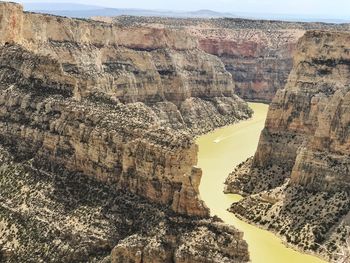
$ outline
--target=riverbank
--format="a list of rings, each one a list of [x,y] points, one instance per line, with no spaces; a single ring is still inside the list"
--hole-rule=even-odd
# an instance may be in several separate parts
[[[263,225],[257,223],[242,216],[238,214],[235,214],[235,215],[238,219],[250,224],[262,230],[267,231],[270,233],[271,233],[281,240],[281,243],[286,247],[292,249],[297,252],[299,252],[303,254],[315,257],[320,260],[322,260],[319,262],[323,262],[326,263],[327,261],[326,257],[322,258],[322,255],[317,254],[311,251],[308,251],[301,248],[286,241],[285,236],[279,234],[279,232],[273,229],[269,229]],[[240,199],[243,199],[242,195],[241,197],[240,195]],[[237,202],[241,201],[238,198]]]
[[[254,114],[251,119],[222,128],[208,134],[199,137],[197,140],[199,147],[198,160],[198,167],[202,168],[203,172],[202,180],[200,186],[200,191],[201,197],[205,202],[211,211],[211,216],[215,215],[223,219],[225,223],[232,225],[244,233],[244,238],[248,243],[250,252],[250,256],[253,263],[279,263],[283,262],[290,263],[325,263],[319,258],[301,253],[285,246],[282,240],[270,232],[249,224],[238,218],[233,214],[227,211],[233,202],[237,202],[241,197],[237,195],[227,195],[223,193],[225,179],[235,166],[252,156],[256,150],[261,130],[263,129],[268,109],[268,105],[259,103],[249,103],[250,107],[254,110]]]

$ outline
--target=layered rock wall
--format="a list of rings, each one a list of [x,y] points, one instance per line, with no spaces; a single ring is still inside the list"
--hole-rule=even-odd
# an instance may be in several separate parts
[[[207,210],[198,198],[198,187],[201,175],[192,168],[197,162],[197,149],[190,136],[160,127],[160,122],[151,109],[143,104],[126,105],[100,101],[94,96],[77,102],[74,98],[74,79],[65,77],[61,68],[50,58],[37,56],[17,46],[6,46],[1,49],[1,117],[2,143],[13,148],[18,156],[46,160],[49,166],[62,165],[72,171],[79,171],[86,174],[148,198],[155,202],[172,205],[175,211],[192,215],[207,215]]]
[[[220,60],[198,49],[196,40],[185,33],[171,30],[146,27],[123,27],[97,22],[29,13],[23,13],[21,5],[0,2],[0,203],[0,260],[7,262],[39,261],[62,262],[90,261],[97,262],[133,262],[138,260],[167,262],[248,262],[249,256],[246,243],[239,232],[220,223],[218,219],[209,218],[209,211],[200,198],[198,188],[202,173],[196,166],[198,149],[193,140],[196,135],[250,116],[252,112],[244,101],[232,93],[232,78]]]
[[[297,40],[304,34],[305,30],[291,25],[290,29],[286,28],[272,29],[261,29],[257,24],[257,28],[244,28],[244,23],[236,25],[234,22],[231,28],[216,28],[207,30],[199,29],[195,34],[200,35],[200,48],[205,51],[218,56],[223,62],[227,70],[232,74],[235,85],[235,92],[244,99],[252,101],[270,102],[277,90],[283,88],[286,83],[289,74],[292,67],[292,57],[295,50]],[[277,23],[278,27],[282,26]]]
[[[270,106],[264,130],[262,131],[257,151],[254,157],[236,169],[227,180],[227,192],[242,192],[249,196],[239,203],[232,205],[231,211],[248,220],[274,230],[286,238],[287,242],[309,251],[316,251],[326,257],[334,259],[340,247],[345,246],[349,223],[348,218],[350,209],[349,196],[350,168],[350,70],[350,34],[342,32],[310,31],[299,41],[292,71],[285,89],[279,90]]]
[[[350,105],[350,48],[349,46],[350,34],[334,33],[316,32],[314,33],[309,33],[306,37],[308,41],[301,42],[299,48],[300,51],[295,59],[295,64],[298,65],[295,71],[295,75],[291,75],[290,85],[292,86],[294,81],[303,89],[308,88],[317,91],[316,96],[312,96],[309,105],[309,119],[305,118],[304,123],[311,122],[309,129],[312,133],[307,142],[299,148],[298,155],[291,176],[291,181],[317,190],[336,191],[340,189],[348,190],[350,181]],[[312,89],[309,85],[316,86]]]
[[[0,3],[1,46],[0,50],[1,116],[1,142],[13,150],[19,158],[41,160],[45,169],[54,169],[59,165],[73,172],[77,171],[145,197],[155,202],[170,206],[176,212],[194,216],[208,216],[208,210],[199,198],[198,188],[202,171],[194,167],[197,162],[197,149],[192,136],[250,116],[251,112],[246,103],[233,94],[231,75],[225,70],[222,61],[197,49],[197,41],[184,32],[146,27],[124,27],[98,22],[30,13],[24,13],[20,5],[9,3]]]
[[[224,64],[226,69],[231,73],[235,84],[235,92],[241,97],[247,100],[268,102],[271,102],[277,90],[284,88],[293,65],[293,56],[299,39],[307,30],[316,29],[350,31],[350,26],[346,24],[341,25],[320,23],[304,23],[273,21],[238,19],[223,18],[221,19],[186,19],[164,18],[138,17],[129,17],[121,16],[113,19],[100,17],[95,19],[109,22],[113,22],[120,25],[144,25],[151,26],[155,28],[169,28],[180,31],[185,31],[198,40],[199,44],[199,48],[208,53],[218,56]]]
[[[4,26],[4,38],[0,39],[0,43],[10,43],[7,36],[17,36],[12,42],[19,44],[36,54],[49,56],[58,62],[66,73],[73,76],[76,80],[74,91],[74,96],[77,100],[97,92],[122,103],[143,102],[153,106],[157,114],[162,117],[164,124],[178,129],[191,128],[195,134],[202,133],[249,116],[251,113],[246,104],[233,94],[233,83],[231,77],[220,60],[199,50],[197,40],[184,32],[168,29],[155,28],[144,26],[122,26],[84,20],[72,19],[40,14],[23,13],[20,5],[3,3],[0,7],[3,11],[1,24],[5,25],[13,21],[12,25],[8,27]],[[188,105],[195,109],[191,112]],[[206,107],[212,108],[207,112]]]
[[[146,27],[140,28],[133,28],[132,33],[130,32],[130,28],[122,28],[104,23],[93,22],[88,20],[78,19],[73,19],[43,14],[31,13],[23,12],[23,8],[20,4],[1,2],[0,8],[1,16],[1,30],[2,34],[1,41],[2,43],[11,41],[32,44],[39,44],[43,42],[53,41],[62,42],[74,42],[84,44],[92,44],[98,46],[115,45],[139,49],[150,49],[169,48],[178,50],[193,49],[197,47],[196,41],[184,33]]]
[[[291,176],[292,182],[303,184],[316,190],[331,189],[333,184],[338,188],[335,184],[340,183],[347,188],[348,166],[349,137],[348,130],[349,125],[348,106],[349,79],[348,75],[349,65],[348,50],[346,44],[349,34],[320,31],[310,31],[299,41],[298,52],[294,59],[294,66],[285,89],[278,91],[270,107],[265,126],[260,138],[259,145],[251,165],[253,169],[265,169],[269,167],[276,166],[283,170],[284,178]],[[259,190],[266,190],[267,186]]]
[[[348,73],[350,69],[349,52],[347,45],[349,34],[345,33],[315,32],[308,32],[298,45],[298,52],[294,60],[294,66],[285,89],[278,92],[271,105],[266,123],[257,152],[254,159],[253,166],[262,167],[272,164],[278,164],[287,167],[292,174],[292,182],[303,184],[319,190],[332,188],[333,183],[336,189],[342,186],[348,188],[346,183],[349,176],[349,127],[350,121],[348,112],[349,106],[349,93],[350,79]]]

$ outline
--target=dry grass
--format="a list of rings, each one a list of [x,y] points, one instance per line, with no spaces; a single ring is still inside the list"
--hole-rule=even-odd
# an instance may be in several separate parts
[[[350,263],[350,237],[348,237],[346,241],[346,243],[345,247],[341,248],[341,252],[337,255],[339,255],[337,261],[336,259],[336,263]]]

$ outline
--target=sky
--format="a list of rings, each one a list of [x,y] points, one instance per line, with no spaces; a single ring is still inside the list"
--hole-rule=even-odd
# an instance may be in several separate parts
[[[44,2],[65,2],[96,5],[109,7],[122,8],[158,9],[188,11],[192,10],[209,9],[215,11],[237,13],[243,12],[254,13],[297,15],[306,15],[318,17],[329,17],[341,19],[344,18],[350,18],[350,0],[113,0],[62,0],[49,0],[45,1],[35,0],[22,0],[23,3]]]

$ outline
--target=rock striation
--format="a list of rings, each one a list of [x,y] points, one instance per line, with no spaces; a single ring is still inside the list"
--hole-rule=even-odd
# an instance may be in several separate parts
[[[308,30],[314,29],[323,30],[334,30],[349,31],[350,27],[347,23],[342,25],[319,23],[305,23],[274,21],[225,18],[217,19],[183,19],[169,18],[135,17],[122,16],[111,19],[99,17],[94,19],[112,22],[121,25],[133,25],[150,26],[156,28],[170,28],[174,30],[189,32],[188,33],[199,41],[199,48],[208,53],[218,56],[224,64],[226,69],[231,73],[235,84],[235,92],[244,99],[254,101],[271,102],[277,90],[284,88],[293,65],[293,57],[299,38]]]
[[[192,215],[207,215],[207,210],[198,197],[198,186],[200,181],[201,173],[192,167],[197,163],[197,146],[193,143],[192,138],[184,133],[174,133],[169,129],[160,126],[156,117],[152,115],[152,111],[142,104],[131,105],[102,103],[95,97],[84,99],[79,102],[70,97],[74,90],[67,79],[67,83],[54,81],[60,68],[53,66],[54,62],[46,57],[39,57],[27,52],[20,47],[6,46],[0,52],[2,68],[1,73],[2,78],[1,93],[0,97],[1,139],[3,145],[10,145],[18,156],[29,152],[35,159],[47,160],[50,165],[62,165],[72,171],[79,171],[91,176],[149,198],[156,202],[172,205],[175,211]],[[45,75],[44,79],[35,79],[35,73]],[[25,77],[26,71],[32,75],[28,78]]]
[[[300,40],[294,60],[294,65],[285,89],[278,91],[270,107],[264,130],[262,132],[258,148],[254,157],[236,169],[227,180],[227,192],[242,192],[251,195],[239,204],[234,204],[231,209],[241,215],[277,231],[287,237],[287,241],[305,249],[316,251],[328,257],[335,256],[335,252],[347,237],[348,215],[350,211],[349,195],[350,165],[350,74],[349,33],[318,31],[310,31]]]
[[[118,260],[126,246],[130,254],[136,241],[137,252],[145,263],[151,254],[155,259],[182,262],[245,262],[249,260],[246,244],[237,230],[223,226],[217,219],[209,219],[209,211],[200,198],[198,189],[202,171],[196,167],[198,150],[193,139],[195,135],[249,117],[252,113],[247,104],[233,93],[232,78],[219,59],[198,49],[196,40],[187,34],[171,30],[146,27],[124,27],[98,22],[23,12],[21,5],[0,2],[0,146],[4,156],[1,168],[0,197],[0,256],[9,262],[63,262]],[[128,254],[123,258],[132,261],[135,255]],[[114,246],[117,246],[111,256],[106,258]],[[157,240],[146,247],[145,242]],[[211,238],[201,240],[203,236]]]
[[[139,194],[157,202],[171,205],[175,211],[191,215],[207,215],[208,211],[199,199],[198,190],[201,172],[195,168],[197,148],[186,132],[190,131],[195,135],[250,116],[251,112],[246,103],[233,94],[231,77],[218,59],[197,49],[195,40],[185,34],[171,30],[142,27],[120,27],[104,23],[71,19],[39,14],[23,13],[21,5],[1,2],[2,19],[1,58],[1,120],[2,140],[9,145],[18,144],[19,153],[28,146],[35,158],[46,158],[53,163],[58,163],[72,170],[79,171]]]
[[[62,76],[71,78],[73,90],[73,97],[78,100],[96,93],[122,103],[142,102],[151,107],[160,118],[164,125],[177,129],[190,129],[196,135],[250,116],[251,112],[246,104],[233,93],[233,84],[231,76],[225,69],[221,61],[217,58],[198,49],[197,40],[184,32],[168,29],[155,28],[144,26],[122,26],[98,22],[58,17],[43,14],[23,13],[21,5],[2,3],[0,8],[4,14],[2,18],[4,26],[0,31],[5,37],[0,39],[0,43],[16,43],[35,54],[51,57],[62,70]],[[10,26],[6,26],[12,21]]]

